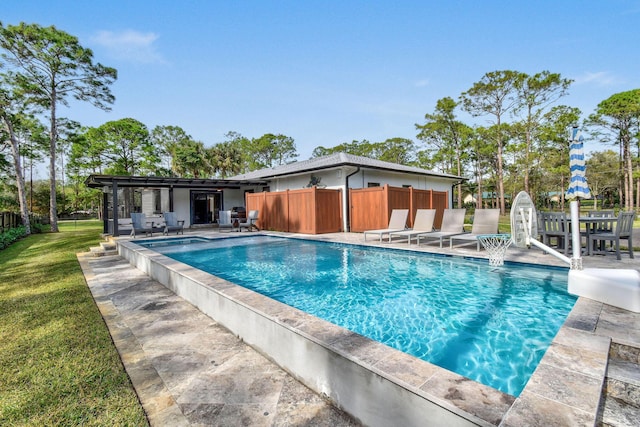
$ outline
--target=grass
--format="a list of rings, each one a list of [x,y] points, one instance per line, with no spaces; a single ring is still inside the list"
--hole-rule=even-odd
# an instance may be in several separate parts
[[[60,222],[60,232],[32,235],[15,243],[0,253],[0,426],[54,425],[113,426],[147,426],[148,422],[126,374],[108,331],[90,293],[75,254],[86,251],[100,239],[101,223],[97,221]]]

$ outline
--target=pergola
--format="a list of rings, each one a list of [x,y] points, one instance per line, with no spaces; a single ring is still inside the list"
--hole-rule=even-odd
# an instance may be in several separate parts
[[[91,175],[85,180],[85,184],[90,188],[95,188],[102,189],[103,193],[103,210],[104,232],[109,233],[108,220],[108,202],[109,192],[112,196],[113,235],[117,236],[119,232],[118,227],[118,198],[117,194],[119,188],[169,188],[169,208],[173,211],[173,188],[206,189],[214,190],[223,189],[239,189],[243,186],[267,186],[268,182],[264,180],[237,180],[215,179],[207,179],[164,177],[125,176],[103,175]]]

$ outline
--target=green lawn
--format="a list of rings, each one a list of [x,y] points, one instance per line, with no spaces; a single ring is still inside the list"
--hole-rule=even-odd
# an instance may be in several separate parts
[[[88,289],[75,254],[86,251],[100,240],[101,223],[97,221],[60,222],[60,232],[32,235],[15,243],[0,253],[0,426],[82,425],[87,426],[148,426],[144,412],[130,383],[105,325]]]

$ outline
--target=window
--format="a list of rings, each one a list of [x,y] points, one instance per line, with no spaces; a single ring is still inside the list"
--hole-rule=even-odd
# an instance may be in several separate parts
[[[368,182],[367,186],[370,187],[380,187],[380,183],[372,182]]]

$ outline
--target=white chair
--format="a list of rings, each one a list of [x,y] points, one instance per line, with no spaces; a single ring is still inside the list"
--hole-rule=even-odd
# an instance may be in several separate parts
[[[442,248],[444,239],[454,235],[463,233],[464,222],[466,210],[467,209],[462,208],[458,209],[445,209],[444,212],[441,227],[439,231],[434,231],[417,235],[417,242],[419,246],[421,239],[439,239],[440,248]]]
[[[402,231],[406,229],[406,220],[408,216],[408,209],[394,209],[392,211],[390,220],[387,228],[385,229],[368,230],[364,232],[365,242],[367,239],[367,234],[378,234],[380,242],[382,242],[383,235],[388,234],[395,231]]]
[[[499,209],[477,209],[474,214],[472,229],[470,233],[467,233],[449,236],[450,244],[450,248],[453,248],[454,241],[464,241],[466,245],[472,242],[477,242],[477,249],[479,252],[481,244],[477,237],[480,235],[495,234],[498,232],[500,211]]]
[[[251,232],[254,227],[259,231],[258,227],[255,224],[259,218],[259,211],[257,210],[250,210],[247,217],[246,222],[241,222],[239,225],[240,232],[244,228]]]
[[[232,212],[231,210],[226,210],[228,211],[219,211],[218,228],[220,233],[223,229],[228,229],[229,231],[233,231],[233,225],[231,216]]]
[[[413,228],[409,230],[399,231],[393,231],[389,233],[389,242],[391,242],[392,237],[398,236],[403,237],[407,237],[409,246],[411,244],[411,240],[421,234],[433,231],[433,227],[436,211],[435,209],[417,209],[414,221]]]

